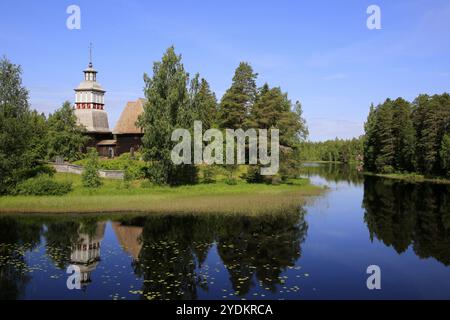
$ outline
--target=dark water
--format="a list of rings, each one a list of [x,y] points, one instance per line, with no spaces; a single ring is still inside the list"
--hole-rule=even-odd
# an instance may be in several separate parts
[[[387,298],[450,299],[450,187],[427,184],[410,184],[375,178],[362,178],[355,170],[341,166],[325,165],[311,165],[303,169],[314,183],[327,185],[331,188],[326,195],[295,211],[256,217],[232,216],[138,216],[28,217],[0,217],[0,299],[330,299],[361,298],[376,299]],[[368,276],[366,270],[369,265],[378,265],[381,270],[381,290],[368,290],[366,284]],[[69,290],[67,268],[72,265],[78,267],[81,272],[81,289]]]

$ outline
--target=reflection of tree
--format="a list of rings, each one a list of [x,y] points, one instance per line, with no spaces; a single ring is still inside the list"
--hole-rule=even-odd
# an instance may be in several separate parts
[[[56,266],[61,269],[65,269],[70,263],[70,257],[72,249],[72,245],[77,242],[78,238],[78,232],[80,227],[80,223],[74,220],[70,221],[59,221],[55,220],[48,223],[47,225],[47,229],[45,233],[46,241],[46,248],[48,256],[51,258]]]
[[[446,223],[450,210],[450,188],[445,186],[422,183],[414,184],[371,177],[366,177],[364,184],[364,195],[363,206],[365,210],[365,220],[367,224],[372,238],[375,236],[388,246],[392,246],[399,253],[404,252],[412,244],[414,250],[418,256],[423,258],[432,257],[446,265],[450,265],[450,225]]]
[[[195,274],[195,268],[203,262],[213,238],[208,220],[191,216],[158,216],[135,220],[143,224],[144,228],[141,236],[142,246],[138,259],[134,262],[135,272],[144,278],[144,294],[156,299],[197,299],[197,286],[203,286],[203,280]]]
[[[259,216],[219,216],[215,215],[199,216],[165,216],[129,218],[121,220],[121,226],[144,226],[140,239],[142,247],[137,259],[133,262],[136,274],[144,278],[144,295],[157,299],[196,299],[198,287],[208,291],[208,280],[205,274],[201,274],[198,270],[203,264],[213,243],[217,243],[218,252],[229,273],[233,287],[240,294],[245,294],[253,284],[252,280],[253,276],[268,287],[275,288],[276,283],[282,283],[280,273],[289,266],[293,266],[300,255],[300,245],[305,239],[307,228],[303,211],[298,212]]]
[[[348,165],[332,163],[322,163],[318,164],[314,163],[310,164],[306,162],[301,168],[300,173],[309,177],[313,175],[319,175],[324,178],[329,182],[346,182],[351,183],[356,185],[361,184],[364,180],[363,175],[358,172],[356,165]]]
[[[219,229],[218,240],[218,248],[219,254],[229,272],[233,289],[241,295],[245,295],[253,285],[252,279],[253,275],[267,287],[275,290],[275,285],[281,283],[280,274],[286,267],[295,265],[295,261],[300,257],[301,251],[300,245],[306,237],[307,225],[304,219],[304,212],[299,213],[288,213],[277,215],[268,215],[252,217],[244,217],[238,216],[225,218]]]
[[[24,258],[24,251],[29,250],[33,250],[40,242],[40,238],[41,228],[40,224],[34,224],[23,219],[19,219],[10,217],[2,217],[0,220],[0,283],[0,300],[18,299],[23,293],[26,285],[30,278],[26,273],[26,266]]]

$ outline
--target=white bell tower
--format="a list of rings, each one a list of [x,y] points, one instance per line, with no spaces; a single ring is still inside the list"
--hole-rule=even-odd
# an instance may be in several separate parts
[[[87,69],[84,70],[84,79],[75,90],[75,114],[80,124],[86,127],[87,132],[96,133],[105,133],[110,132],[107,114],[103,107],[105,106],[104,99],[105,91],[97,81],[97,71],[93,68],[92,59],[92,43],[90,46],[90,61]]]

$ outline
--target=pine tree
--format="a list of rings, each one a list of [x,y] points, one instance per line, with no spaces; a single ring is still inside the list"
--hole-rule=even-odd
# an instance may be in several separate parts
[[[217,125],[217,100],[215,95],[210,88],[209,84],[204,78],[200,79],[199,73],[198,75],[197,73],[190,83],[189,96],[190,112],[194,119],[193,120],[201,121],[203,125],[203,130],[205,131]],[[194,122],[191,120],[192,124]]]
[[[375,163],[376,155],[376,137],[375,133],[376,115],[376,110],[372,102],[369,113],[366,123],[364,125],[365,133],[364,142],[364,155],[363,153],[364,161],[364,169],[368,171],[375,171],[376,169]]]
[[[247,126],[262,129],[279,129],[280,133],[280,174],[283,180],[294,175],[295,168],[298,168],[300,160],[299,150],[300,148],[300,142],[307,138],[308,131],[305,121],[302,116],[302,109],[301,104],[297,101],[294,107],[286,94],[278,87],[272,88],[266,83],[259,91],[256,101],[251,109],[249,117],[247,121]],[[251,180],[257,181],[258,177],[251,173]]]
[[[411,117],[411,108],[409,102],[401,98],[397,98],[393,103],[392,133],[394,140],[394,152],[395,156],[394,161],[394,168],[398,171],[408,171],[410,172],[414,170],[414,156],[415,134],[413,124]]]
[[[441,174],[441,162],[439,158],[439,152],[443,138],[448,129],[450,121],[450,97],[447,93],[442,95],[436,95],[431,97],[424,95],[419,96],[415,101],[415,112],[414,123],[417,134],[417,154],[419,169],[426,174]]]
[[[376,142],[375,142],[377,153],[375,161],[375,165],[378,172],[390,173],[393,171],[394,165],[395,148],[393,132],[392,133],[393,123],[393,113],[392,100],[387,99],[384,103],[377,108],[376,117],[375,128],[375,132]]]
[[[446,134],[443,138],[441,146],[440,153],[441,163],[444,175],[445,175],[450,178],[450,134]]]
[[[235,72],[231,87],[227,90],[222,99],[219,106],[219,124],[221,128],[225,128],[236,129],[243,128],[247,120],[250,110],[256,99],[257,93],[256,82],[257,74],[253,72],[252,67],[247,63],[241,62]]]

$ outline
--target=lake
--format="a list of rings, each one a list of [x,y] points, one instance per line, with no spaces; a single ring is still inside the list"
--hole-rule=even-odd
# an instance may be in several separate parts
[[[324,164],[305,164],[303,172],[313,183],[328,186],[328,191],[297,210],[258,216],[214,215],[160,215],[6,216],[0,218],[0,299],[248,299],[450,299],[450,187],[425,183],[415,184],[373,177],[363,177],[354,169],[340,165]],[[369,290],[366,285],[367,267],[375,264],[381,269],[381,290]],[[79,290],[72,279],[73,270],[79,271],[81,279]]]

